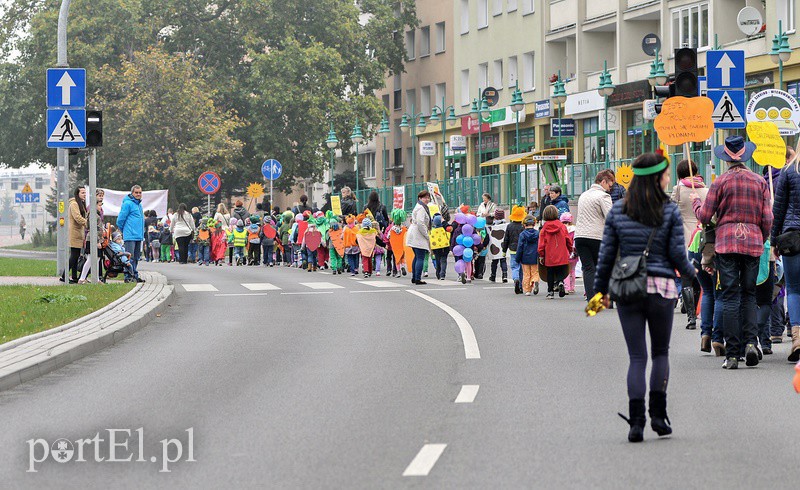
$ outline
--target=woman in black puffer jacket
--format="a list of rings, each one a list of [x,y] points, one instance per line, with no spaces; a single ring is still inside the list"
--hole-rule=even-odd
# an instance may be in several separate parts
[[[644,397],[647,387],[645,377],[648,357],[646,337],[648,327],[652,343],[649,410],[652,428],[660,436],[672,433],[666,414],[666,391],[669,375],[668,351],[673,320],[673,312],[678,296],[675,270],[680,271],[682,277],[694,278],[697,273],[686,257],[683,224],[678,207],[664,191],[670,182],[669,161],[661,154],[650,153],[639,156],[633,163],[634,177],[624,198],[613,205],[606,220],[595,280],[595,290],[605,296],[604,302],[608,304],[608,289],[611,272],[618,255],[622,257],[642,255],[650,242],[647,258],[647,299],[638,303],[618,304],[618,313],[628,350],[630,362],[627,377],[630,416],[626,420],[630,423],[629,442],[642,441],[645,422],[645,408]]]

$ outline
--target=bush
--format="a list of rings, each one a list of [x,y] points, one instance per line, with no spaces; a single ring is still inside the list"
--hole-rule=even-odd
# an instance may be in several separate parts
[[[57,245],[57,236],[53,231],[49,230],[45,233],[38,229],[33,232],[32,238],[32,243],[35,248],[53,247]]]

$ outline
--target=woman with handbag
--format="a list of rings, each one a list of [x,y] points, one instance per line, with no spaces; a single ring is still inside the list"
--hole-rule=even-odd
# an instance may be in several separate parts
[[[617,201],[607,216],[595,279],[595,290],[604,296],[603,301],[607,308],[611,300],[616,302],[619,316],[629,355],[630,362],[627,377],[629,404],[629,417],[622,416],[630,425],[628,440],[632,442],[642,442],[645,423],[645,395],[647,384],[645,379],[648,355],[646,338],[648,327],[650,332],[652,366],[650,381],[649,411],[652,429],[660,436],[672,433],[666,411],[666,392],[669,375],[668,353],[673,320],[673,312],[678,296],[675,269],[684,277],[694,279],[696,272],[687,258],[682,221],[678,207],[665,192],[670,180],[668,160],[661,153],[647,153],[638,157],[632,165],[634,176],[624,199]]]

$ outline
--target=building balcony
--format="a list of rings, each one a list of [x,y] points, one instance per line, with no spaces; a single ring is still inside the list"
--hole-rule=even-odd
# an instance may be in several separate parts
[[[587,90],[597,89],[600,84],[600,76],[603,71],[598,71],[591,73],[587,74],[587,85],[586,83]],[[609,68],[608,70],[611,75],[614,84],[619,84],[620,80],[618,76],[618,72],[616,67],[614,68]]]
[[[563,27],[576,24],[578,15],[578,0],[550,0],[550,24],[550,30],[553,31]]]
[[[652,60],[648,60],[641,62],[628,64],[626,68],[627,81],[630,82],[647,79],[650,74]]]
[[[615,14],[617,9],[617,2],[607,2],[595,0],[583,0],[585,3],[585,16],[587,20],[595,19],[604,17]]]

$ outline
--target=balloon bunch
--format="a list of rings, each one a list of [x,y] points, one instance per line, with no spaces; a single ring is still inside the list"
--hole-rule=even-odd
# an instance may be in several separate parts
[[[462,257],[455,264],[455,272],[462,275],[466,270],[467,263],[471,262],[474,258],[476,253],[475,247],[479,246],[482,241],[481,236],[478,231],[486,227],[486,219],[482,217],[478,217],[472,214],[464,214],[459,212],[455,214],[454,221],[459,225],[453,233],[456,233],[455,240],[456,244],[453,249],[453,253],[455,257]]]

